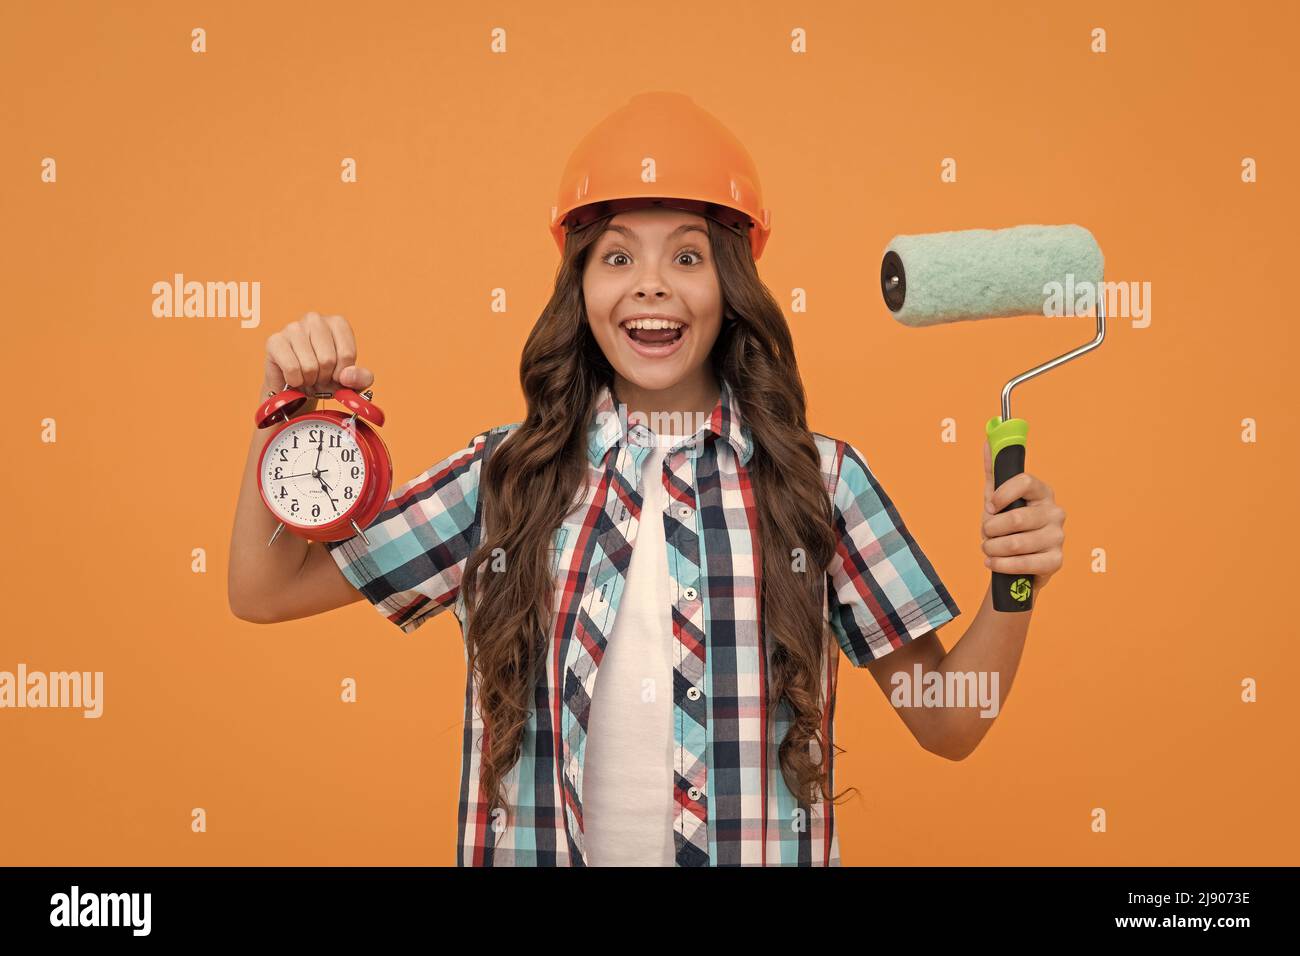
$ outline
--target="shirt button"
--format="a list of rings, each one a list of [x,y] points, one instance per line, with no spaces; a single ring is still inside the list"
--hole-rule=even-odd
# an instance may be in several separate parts
[[[693,587],[686,587],[683,592],[683,597],[688,601],[694,601],[698,596],[698,591]]]
[[[679,507],[678,512],[679,517],[684,518],[690,517],[692,513],[692,509],[688,506],[683,505]]]
[[[695,787],[691,787],[688,791],[688,796],[693,800],[698,800],[701,796],[701,792],[699,788]]]
[[[703,694],[697,686],[692,686],[686,691],[686,695],[691,701],[698,700]]]

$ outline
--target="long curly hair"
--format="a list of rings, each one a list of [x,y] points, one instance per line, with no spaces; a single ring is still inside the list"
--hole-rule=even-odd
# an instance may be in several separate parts
[[[577,504],[586,481],[586,431],[601,385],[613,386],[613,371],[589,327],[583,296],[583,274],[589,251],[614,213],[568,233],[552,296],[525,341],[519,375],[527,406],[527,416],[490,458],[479,483],[486,532],[462,573],[468,664],[477,683],[484,730],[480,778],[490,813],[506,806],[504,780],[519,758],[538,680],[544,679],[554,608],[549,553],[554,531]],[[760,598],[766,637],[773,645],[767,695],[774,706],[786,700],[793,718],[778,751],[784,780],[793,794],[810,806],[830,790],[820,679],[831,647],[822,613],[826,571],[836,548],[830,500],[821,473],[819,452],[806,423],[806,400],[786,316],[758,274],[748,238],[708,220],[709,239],[722,294],[724,322],[709,358],[716,375],[729,383],[755,446],[747,467],[758,511],[762,586]],[[478,573],[500,548],[506,557],[503,570]]]

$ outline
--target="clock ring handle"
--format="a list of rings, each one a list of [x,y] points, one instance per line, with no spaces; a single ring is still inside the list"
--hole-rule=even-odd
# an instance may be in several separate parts
[[[286,383],[279,392],[268,392],[268,396],[255,412],[255,422],[258,428],[264,428],[280,420],[288,420],[308,399],[307,393]],[[373,395],[373,389],[367,389],[361,395],[345,386],[332,391],[311,391],[312,396],[317,399],[332,399],[344,405],[354,416],[358,416],[377,426],[383,426],[385,419],[383,411],[369,400]]]

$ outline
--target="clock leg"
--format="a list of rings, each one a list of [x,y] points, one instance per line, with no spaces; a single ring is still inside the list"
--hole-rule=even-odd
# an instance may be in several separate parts
[[[351,524],[354,530],[360,535],[367,546],[369,546],[370,542],[362,530],[357,524],[355,520],[351,520]]]

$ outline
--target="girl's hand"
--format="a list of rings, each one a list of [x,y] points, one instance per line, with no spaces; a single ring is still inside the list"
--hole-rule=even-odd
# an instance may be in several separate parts
[[[984,441],[985,486],[984,490],[985,508],[981,526],[986,567],[996,572],[1035,575],[1035,591],[1041,591],[1051,577],[1062,566],[1065,512],[1054,500],[1052,489],[1040,479],[1027,472],[1014,476],[995,489],[990,447]],[[1026,505],[1000,514],[996,513],[1018,498],[1025,498]]]
[[[373,384],[374,376],[369,370],[356,364],[357,346],[351,327],[342,316],[309,312],[302,319],[288,323],[282,330],[271,335],[267,340],[264,370],[264,387],[269,394],[279,391],[285,384],[305,391],[311,399],[317,391],[334,391],[343,386],[360,392]]]

